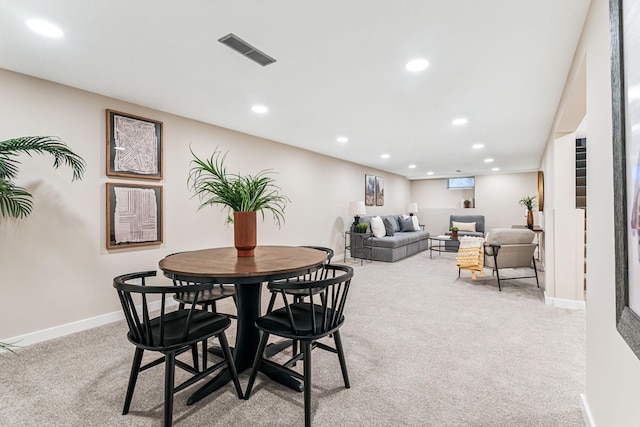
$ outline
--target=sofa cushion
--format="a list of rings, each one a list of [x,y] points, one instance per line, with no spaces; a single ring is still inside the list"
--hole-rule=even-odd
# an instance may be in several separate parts
[[[382,216],[383,220],[386,218],[392,224],[394,233],[400,231],[399,225],[397,220],[397,216],[393,215],[384,215],[386,216]]]
[[[386,236],[394,236],[394,228],[392,223],[387,217],[383,218],[383,222],[385,227],[386,232]]]
[[[452,227],[457,227],[459,231],[463,231],[476,232],[476,222],[462,222],[452,221]]]
[[[534,232],[528,229],[495,228],[497,229],[491,229],[486,238],[486,242],[490,244],[508,245],[511,244],[528,244],[533,242],[535,236]]]
[[[409,218],[406,219],[401,217],[398,217],[398,221],[400,228],[400,232],[416,231],[413,225],[413,221]]]
[[[384,237],[386,233],[386,230],[383,221],[379,216],[376,216],[371,218],[370,228],[374,236],[380,238],[380,237]]]

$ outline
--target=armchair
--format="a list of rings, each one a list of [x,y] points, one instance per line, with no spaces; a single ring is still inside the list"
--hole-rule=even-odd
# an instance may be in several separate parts
[[[501,292],[501,281],[499,270],[509,268],[533,268],[534,275],[502,278],[502,280],[507,280],[527,278],[535,278],[539,289],[539,283],[534,254],[537,244],[533,242],[535,236],[534,232],[528,229],[492,229],[487,235],[485,243],[485,267],[492,268],[497,277],[499,289]]]

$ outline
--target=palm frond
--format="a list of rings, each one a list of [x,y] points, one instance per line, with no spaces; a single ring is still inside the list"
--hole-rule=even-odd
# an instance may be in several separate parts
[[[32,195],[25,189],[17,186],[11,182],[0,177],[0,217],[10,217],[19,219],[27,217],[32,212]]]
[[[33,151],[40,154],[47,153],[54,157],[53,167],[56,169],[63,164],[69,166],[73,172],[73,181],[81,179],[85,171],[86,165],[84,160],[70,149],[65,142],[61,141],[58,137],[46,136],[29,136],[0,141],[0,177],[10,179],[15,178],[17,174],[19,162],[11,157],[21,154],[26,154],[30,156]]]

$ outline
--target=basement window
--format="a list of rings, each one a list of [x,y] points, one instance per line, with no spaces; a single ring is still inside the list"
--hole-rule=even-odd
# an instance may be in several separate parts
[[[475,177],[459,177],[457,178],[449,178],[447,181],[447,189],[474,189],[475,185]]]

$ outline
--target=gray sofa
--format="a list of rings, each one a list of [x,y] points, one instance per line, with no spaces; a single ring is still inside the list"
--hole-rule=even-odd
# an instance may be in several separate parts
[[[360,216],[360,223],[367,223],[369,226],[366,233],[351,233],[351,255],[357,258],[362,258],[371,259],[375,261],[394,262],[428,249],[428,239],[430,235],[427,231],[400,231],[400,225],[397,219],[403,214],[397,214],[393,215],[379,215],[384,220],[386,217],[393,226],[393,236],[375,237],[371,234],[371,216]]]

